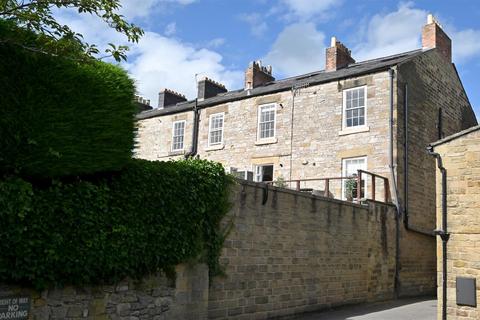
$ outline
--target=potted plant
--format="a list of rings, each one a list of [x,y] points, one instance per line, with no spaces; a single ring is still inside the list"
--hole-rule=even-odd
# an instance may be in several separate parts
[[[284,176],[279,176],[274,183],[274,185],[281,188],[285,188],[287,187],[287,183],[286,183],[284,178],[282,177]]]
[[[353,201],[354,195],[354,189],[355,191],[357,187],[357,183],[356,179],[349,178],[345,183],[345,195],[347,199],[347,201]]]

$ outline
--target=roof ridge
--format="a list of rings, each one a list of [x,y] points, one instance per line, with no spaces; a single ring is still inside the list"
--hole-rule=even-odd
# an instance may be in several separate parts
[[[372,62],[388,60],[410,55],[414,53],[418,53],[423,52],[423,49],[419,48],[421,49],[416,49],[395,54],[361,61],[350,64],[346,67],[341,69],[347,69],[353,67],[362,65],[368,63],[372,63]],[[320,70],[307,73],[289,77],[277,80],[270,82],[270,84],[275,83],[277,83],[289,80],[301,78],[316,75],[320,73],[325,73],[325,69]]]
[[[404,62],[415,57],[420,54],[430,50],[418,49],[397,54],[359,62],[337,70],[329,72],[322,70],[270,82],[264,85],[248,90],[239,89],[237,90],[232,90],[198,102],[198,107],[203,108],[213,105],[243,99],[250,97],[289,90],[296,85],[304,83],[309,83],[313,85],[366,74],[379,71]],[[136,118],[147,118],[162,114],[167,114],[185,111],[192,108],[195,98],[161,110],[154,109],[149,111],[140,113]]]

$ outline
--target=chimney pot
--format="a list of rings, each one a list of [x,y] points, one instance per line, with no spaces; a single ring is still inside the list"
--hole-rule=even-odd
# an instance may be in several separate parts
[[[335,36],[332,36],[331,39],[331,47],[335,47],[336,45],[336,43],[337,41]]]
[[[432,14],[428,14],[427,19],[427,24],[435,23],[434,22],[434,16]]]

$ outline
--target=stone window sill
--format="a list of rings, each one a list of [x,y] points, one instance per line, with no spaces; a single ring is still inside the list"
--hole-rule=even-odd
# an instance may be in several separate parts
[[[170,151],[168,154],[168,156],[172,156],[183,155],[185,154],[185,150],[178,150],[174,151]]]
[[[340,137],[341,136],[352,134],[365,132],[369,132],[370,131],[370,127],[368,126],[359,126],[357,127],[345,128],[338,133]]]
[[[205,150],[206,151],[212,151],[221,150],[225,148],[225,144],[222,143],[222,144],[215,145],[206,147]]]
[[[278,142],[278,139],[275,137],[271,138],[269,138],[258,140],[255,142],[255,145],[260,145],[273,144]]]

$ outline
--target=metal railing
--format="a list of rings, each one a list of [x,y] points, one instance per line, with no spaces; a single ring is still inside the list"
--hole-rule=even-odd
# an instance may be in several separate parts
[[[382,176],[365,170],[358,170],[356,175],[345,177],[336,177],[314,178],[274,181],[265,182],[267,183],[276,186],[284,187],[295,190],[305,192],[309,192],[329,198],[335,198],[335,188],[337,192],[340,190],[341,199],[345,200],[343,180],[356,180],[356,194],[352,195],[351,202],[360,202],[363,200],[371,200],[378,201],[379,196],[382,195],[380,199],[387,203],[391,202],[390,188],[388,178]],[[317,182],[315,185],[317,189],[313,187],[306,187],[307,183],[314,183]],[[376,186],[379,179],[382,184],[380,189]],[[340,186],[334,187],[331,186],[336,182],[340,182]],[[318,189],[318,183],[323,184],[323,190]],[[362,184],[362,180],[367,183]],[[356,199],[352,197],[356,195]]]

